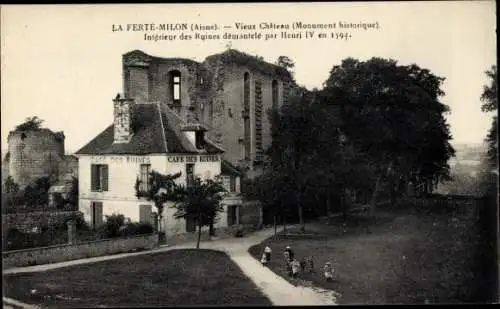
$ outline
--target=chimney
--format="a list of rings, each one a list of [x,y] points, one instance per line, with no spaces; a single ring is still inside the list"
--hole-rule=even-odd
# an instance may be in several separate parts
[[[114,143],[125,143],[129,142],[131,137],[133,134],[133,121],[134,99],[121,98],[119,93],[114,100]]]

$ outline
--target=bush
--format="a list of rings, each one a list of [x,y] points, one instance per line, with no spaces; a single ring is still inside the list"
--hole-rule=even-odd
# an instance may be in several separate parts
[[[104,224],[101,228],[101,234],[103,238],[112,238],[119,237],[120,235],[120,231],[125,224],[125,219],[124,215],[120,214],[113,214],[109,216],[106,216],[106,220]]]
[[[238,228],[235,232],[234,236],[239,238],[244,236],[243,234],[243,230],[242,228]]]
[[[121,230],[121,235],[123,236],[127,236],[144,235],[151,234],[155,231],[154,230],[152,225],[148,223],[127,223]]]
[[[39,207],[43,205],[48,205],[48,191],[53,182],[49,177],[42,177],[37,179],[34,184],[27,186],[24,190],[24,197],[26,205],[30,207]]]

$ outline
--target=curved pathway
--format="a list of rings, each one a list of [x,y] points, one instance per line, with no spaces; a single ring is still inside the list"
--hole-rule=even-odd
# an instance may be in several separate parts
[[[296,305],[335,305],[335,292],[323,290],[315,289],[308,287],[295,286],[276,274],[256,260],[248,253],[248,249],[253,245],[261,242],[274,234],[274,228],[259,230],[243,238],[231,238],[200,242],[200,248],[205,249],[219,250],[227,253],[230,257],[240,268],[259,288],[271,301],[275,305],[279,306]],[[69,261],[65,262],[8,269],[3,271],[3,274],[9,274],[44,271],[52,269],[82,264],[93,263],[106,260],[122,258],[139,255],[168,251],[177,249],[194,248],[196,243],[188,243],[184,244],[172,246],[165,246],[154,250],[134,253],[128,253],[84,259]]]

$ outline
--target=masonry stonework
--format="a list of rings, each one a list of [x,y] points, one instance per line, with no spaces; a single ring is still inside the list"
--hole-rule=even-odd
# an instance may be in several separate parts
[[[43,177],[50,177],[57,178],[59,171],[59,165],[64,159],[64,141],[65,137],[62,132],[53,132],[47,129],[42,129],[38,130],[16,131],[9,132],[8,140],[9,158],[8,173],[21,188],[33,183],[36,179]]]
[[[224,159],[247,170],[254,170],[263,159],[263,152],[271,143],[271,132],[267,111],[273,107],[273,82],[278,92],[276,106],[280,106],[288,100],[292,88],[296,87],[290,74],[283,68],[266,62],[256,57],[231,49],[222,53],[209,56],[202,62],[179,58],[161,58],[148,55],[141,51],[135,50],[123,55],[124,85],[125,97],[134,99],[138,102],[145,101],[162,103],[172,107],[185,122],[192,112],[197,119],[209,128],[208,135],[225,150]],[[250,130],[245,135],[244,116],[244,78],[246,72],[250,78],[250,106],[247,114],[250,122]],[[180,76],[180,102],[173,101],[173,76]],[[250,143],[249,155],[245,156],[244,143]]]

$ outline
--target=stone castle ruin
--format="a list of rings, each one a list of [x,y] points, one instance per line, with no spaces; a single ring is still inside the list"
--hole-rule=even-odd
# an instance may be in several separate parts
[[[139,50],[134,50],[123,55],[123,85],[125,98],[134,100],[136,104],[159,103],[167,105],[186,122],[196,121],[209,128],[208,135],[225,150],[224,159],[248,171],[254,170],[262,162],[264,150],[271,144],[271,129],[266,110],[277,108],[286,103],[293,90],[297,87],[291,75],[285,68],[266,62],[261,58],[243,53],[233,49],[229,49],[221,53],[209,56],[202,62],[179,58],[162,58],[149,55]]]
[[[64,145],[65,137],[63,132],[54,132],[45,128],[40,129],[24,130],[19,130],[11,131],[8,136],[8,151],[2,163],[2,177],[11,176],[21,189],[33,183],[38,179],[44,177],[48,177],[52,180],[56,180],[61,179],[67,175],[77,176],[78,168],[78,162],[76,157],[69,155],[65,155],[65,149]]]

